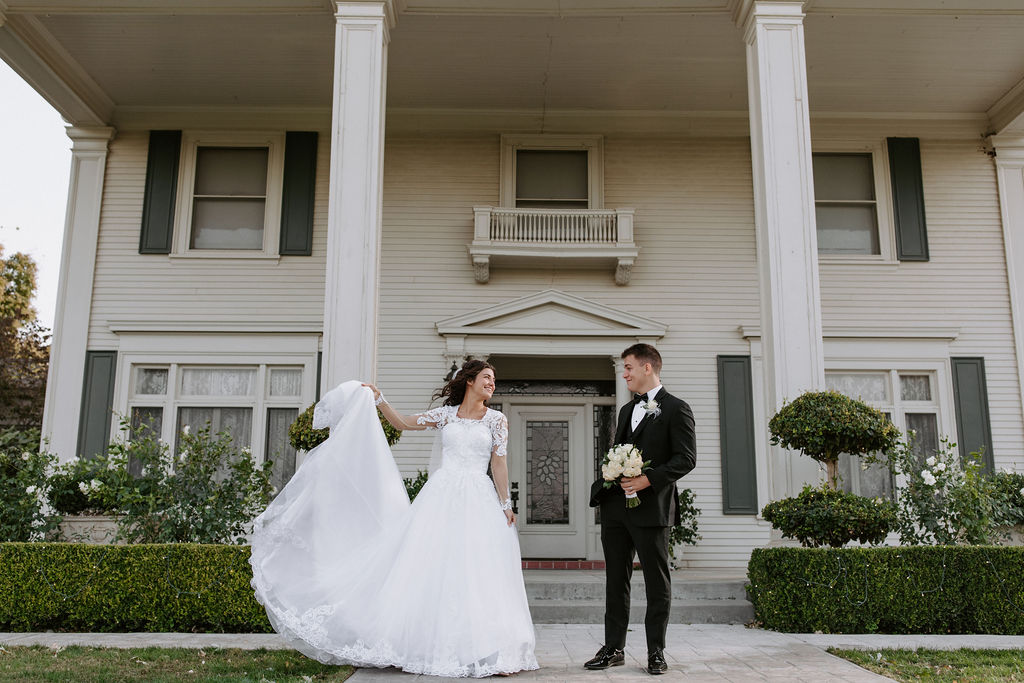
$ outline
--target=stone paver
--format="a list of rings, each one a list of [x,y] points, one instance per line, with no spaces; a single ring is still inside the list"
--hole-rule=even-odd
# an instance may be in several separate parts
[[[974,635],[878,635],[787,634],[729,625],[693,625],[669,625],[667,656],[671,671],[658,680],[733,683],[748,681],[867,682],[888,680],[825,652],[828,647],[859,649],[905,648],[957,649],[962,647],[992,649],[1024,649],[1024,636]],[[515,674],[512,681],[652,681],[642,668],[647,661],[643,625],[632,625],[627,641],[627,665],[602,672],[583,671],[582,664],[593,655],[601,644],[603,629],[600,625],[537,624],[537,656],[542,668],[538,671]],[[0,633],[0,645],[43,645],[49,647],[84,645],[107,647],[164,647],[270,649],[289,648],[277,634],[108,633]],[[417,676],[392,669],[385,670],[361,669],[349,680],[355,683],[422,680],[431,683],[447,679]]]

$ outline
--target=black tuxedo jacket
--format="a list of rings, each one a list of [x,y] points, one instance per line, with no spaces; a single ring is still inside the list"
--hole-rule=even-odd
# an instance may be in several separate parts
[[[647,414],[634,431],[630,429],[634,403],[629,401],[619,412],[614,444],[632,443],[640,450],[644,461],[651,461],[644,473],[651,483],[650,487],[639,492],[640,507],[626,508],[624,491],[618,484],[606,489],[601,478],[592,484],[590,506],[601,506],[601,525],[628,522],[635,526],[674,526],[680,522],[678,493],[675,482],[695,467],[695,425],[692,412],[687,403],[672,395],[662,388],[655,397],[661,411],[656,417]]]

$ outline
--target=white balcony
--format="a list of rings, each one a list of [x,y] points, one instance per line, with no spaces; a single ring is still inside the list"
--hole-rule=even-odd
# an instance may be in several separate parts
[[[474,207],[474,238],[468,249],[477,282],[488,283],[491,265],[524,268],[550,265],[577,268],[610,267],[614,268],[616,284],[623,285],[629,284],[632,267],[639,250],[633,240],[634,208],[601,210],[583,209],[543,209],[486,207]]]

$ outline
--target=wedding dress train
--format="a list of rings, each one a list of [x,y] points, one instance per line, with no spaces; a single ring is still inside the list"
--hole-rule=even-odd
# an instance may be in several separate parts
[[[411,672],[451,677],[478,677],[537,668],[534,631],[523,583],[519,545],[515,527],[509,527],[486,469],[492,453],[505,454],[508,426],[500,412],[489,410],[481,421],[457,418],[457,408],[445,406],[420,415],[419,422],[441,429],[442,461],[411,505],[378,421],[370,391],[356,382],[346,382],[325,396],[315,408],[314,427],[331,426],[330,438],[308,454],[304,463],[255,523],[251,541],[252,585],[275,630],[303,653],[322,662],[377,667],[395,666]]]

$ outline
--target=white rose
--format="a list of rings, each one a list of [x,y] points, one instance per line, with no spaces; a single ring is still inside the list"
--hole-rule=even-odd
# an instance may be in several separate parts
[[[29,496],[35,495],[38,491],[38,487],[35,485],[34,485],[27,487],[25,490],[26,494],[31,495]]]
[[[942,462],[940,462],[935,466],[935,470],[939,472],[943,472],[946,468],[946,464]]]
[[[623,468],[622,464],[618,463],[610,463],[609,470],[610,474],[613,479],[618,478],[623,472]]]
[[[921,477],[925,484],[930,486],[935,484],[937,480],[931,472],[927,470],[922,470]]]
[[[1022,487],[1019,492],[1021,496],[1024,496],[1024,487]]]
[[[935,456],[930,456],[932,457],[927,458],[925,462],[930,467],[934,467],[936,463],[936,459]]]
[[[190,426],[186,424],[182,429],[183,433],[187,435],[190,434]]]
[[[84,494],[88,494],[89,492],[88,485],[84,482],[79,482],[78,487],[80,491]]]
[[[94,479],[89,482],[89,487],[92,492],[96,491],[102,486],[102,482],[96,479]]]
[[[28,461],[30,459],[32,454],[28,451],[24,451],[21,455],[22,460]]]

